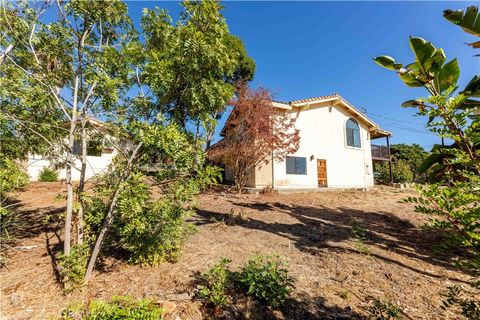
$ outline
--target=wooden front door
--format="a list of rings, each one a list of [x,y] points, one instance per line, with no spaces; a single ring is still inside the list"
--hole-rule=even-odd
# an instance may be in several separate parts
[[[321,187],[327,187],[327,171],[326,160],[322,159],[317,159],[317,166],[318,186]]]

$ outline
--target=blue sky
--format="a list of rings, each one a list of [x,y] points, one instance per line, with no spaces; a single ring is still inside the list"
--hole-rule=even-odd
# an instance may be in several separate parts
[[[413,62],[413,57],[408,44],[409,35],[422,37],[444,49],[448,59],[458,57],[461,70],[460,85],[464,85],[476,74],[480,73],[480,58],[473,58],[474,51],[463,43],[473,41],[474,37],[446,21],[442,16],[443,10],[449,8],[456,9],[465,8],[473,2],[255,2],[223,2],[225,8],[224,13],[231,32],[242,38],[249,53],[256,61],[257,71],[252,86],[263,86],[272,90],[277,100],[285,101],[338,93],[359,108],[365,108],[368,115],[385,129],[393,132],[392,143],[418,143],[429,149],[441,139],[424,129],[425,120],[416,116],[413,109],[404,109],[399,106],[405,100],[426,96],[424,90],[407,88],[398,78],[395,73],[381,68],[373,63],[372,56],[387,54],[404,63]],[[140,20],[142,8],[158,6],[167,9],[175,19],[181,8],[177,2],[133,2],[128,2],[130,14],[136,23]]]

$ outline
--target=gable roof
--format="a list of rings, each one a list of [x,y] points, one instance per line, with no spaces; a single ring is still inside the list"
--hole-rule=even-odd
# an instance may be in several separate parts
[[[385,130],[380,129],[379,125],[369,118],[363,113],[357,109],[349,102],[337,93],[333,94],[310,98],[295,100],[289,102],[273,101],[272,104],[273,107],[284,110],[291,110],[294,108],[300,108],[302,111],[307,109],[316,104],[328,102],[332,102],[332,106],[340,105],[355,116],[364,121],[368,126],[373,139],[387,136],[391,136],[391,133]],[[224,131],[229,119],[228,118],[225,124],[220,133],[220,136],[224,136],[225,132]]]

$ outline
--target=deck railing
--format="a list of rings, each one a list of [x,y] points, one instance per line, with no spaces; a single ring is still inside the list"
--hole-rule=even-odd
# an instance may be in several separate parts
[[[372,159],[377,160],[388,160],[390,159],[390,155],[389,148],[386,146],[376,145],[372,144],[371,147],[372,155]]]

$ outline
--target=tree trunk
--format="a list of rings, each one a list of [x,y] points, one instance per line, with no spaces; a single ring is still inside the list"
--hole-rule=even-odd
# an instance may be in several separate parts
[[[109,209],[106,216],[104,220],[99,234],[96,240],[94,248],[90,257],[85,275],[85,281],[89,282],[88,281],[91,277],[96,260],[100,251],[103,240],[113,220],[114,214],[117,204],[120,193],[120,185],[124,182],[130,179],[131,175],[132,168],[132,164],[136,157],[142,145],[142,142],[140,142],[135,149],[130,157],[128,161],[124,172],[122,176],[115,189],[114,194],[110,203]]]
[[[81,169],[79,185],[77,194],[77,198],[80,205],[77,215],[78,220],[77,225],[77,244],[82,244],[84,235],[83,230],[83,215],[84,209],[83,194],[85,185],[87,162],[87,146],[86,121],[83,117],[81,136],[82,146],[81,165]]]
[[[68,147],[68,151],[66,159],[66,177],[67,195],[66,212],[64,232],[64,254],[69,256],[71,249],[71,233],[72,223],[73,201],[74,200],[72,178],[72,170],[74,161],[73,152],[74,154],[75,131],[77,119],[77,115],[78,85],[78,75],[75,77],[74,92],[72,108],[72,115],[70,125]]]

